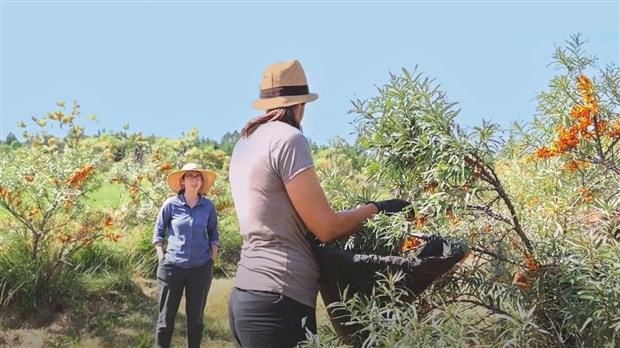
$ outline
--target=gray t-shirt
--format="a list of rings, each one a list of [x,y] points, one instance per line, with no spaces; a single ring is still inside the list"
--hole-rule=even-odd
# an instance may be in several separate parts
[[[229,173],[232,195],[243,239],[243,243],[234,286],[242,289],[266,291],[280,293],[308,306],[315,307],[319,284],[319,267],[305,236],[306,227],[292,205],[285,188],[285,184],[302,171],[314,166],[307,140],[299,130],[285,123],[275,121],[261,125],[247,138],[241,138],[234,148],[230,163]]]

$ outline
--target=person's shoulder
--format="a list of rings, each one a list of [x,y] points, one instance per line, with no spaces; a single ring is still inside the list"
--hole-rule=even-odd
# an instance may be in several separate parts
[[[175,204],[179,204],[180,200],[178,195],[168,197],[164,202],[163,205],[167,206],[168,205]]]
[[[272,124],[269,130],[271,134],[272,143],[277,143],[300,142],[307,142],[306,138],[300,130],[290,125],[283,122],[269,122]]]
[[[209,205],[214,206],[214,204],[212,200],[206,196],[202,195],[201,196],[201,202],[206,205]]]
[[[292,137],[303,136],[300,130],[286,123],[282,122],[270,122],[264,125],[265,131],[269,132],[274,136],[281,138],[288,138]]]

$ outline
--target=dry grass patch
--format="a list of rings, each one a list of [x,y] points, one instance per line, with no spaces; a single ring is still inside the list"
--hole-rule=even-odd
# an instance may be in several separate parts
[[[155,323],[157,314],[157,285],[154,279],[137,277],[133,279],[135,285],[127,292],[108,291],[89,295],[87,299],[76,308],[68,308],[59,313],[49,310],[44,313],[38,313],[37,318],[44,316],[48,320],[42,321],[35,318],[19,322],[14,321],[10,327],[0,325],[0,347],[23,348],[36,348],[52,346],[79,348],[84,347],[95,348],[122,347],[145,348],[154,346]],[[235,347],[228,323],[228,305],[233,279],[214,279],[209,294],[205,311],[205,329],[202,347]],[[172,344],[175,348],[185,346],[186,321],[185,310],[185,302],[183,298],[175,323],[175,329]],[[329,319],[322,300],[319,295],[317,306],[317,326],[329,325]]]

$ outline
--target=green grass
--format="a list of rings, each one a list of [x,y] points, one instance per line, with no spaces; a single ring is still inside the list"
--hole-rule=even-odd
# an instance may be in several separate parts
[[[76,348],[87,347],[93,348],[120,347],[146,348],[154,345],[155,322],[157,314],[157,289],[155,280],[138,277],[133,279],[133,285],[125,287],[122,292],[101,285],[103,280],[95,281],[92,285],[92,292],[86,295],[85,300],[60,313],[47,313],[52,319],[46,325],[30,330],[12,327],[3,327],[0,323],[0,347],[3,341],[8,342],[19,336],[23,342],[36,342],[28,346],[32,348],[59,346]],[[208,298],[205,314],[205,328],[202,347],[236,347],[228,326],[228,316],[227,307],[233,279],[214,279]],[[183,299],[176,319],[172,346],[181,347],[185,345],[185,312]],[[319,326],[329,325],[329,320],[320,296],[317,308],[317,321]],[[22,324],[31,325],[35,321]]]
[[[90,195],[90,200],[92,208],[97,209],[108,208],[106,207],[118,208],[123,206],[129,201],[129,197],[124,190],[123,186],[119,184],[110,183],[104,181],[99,189]]]

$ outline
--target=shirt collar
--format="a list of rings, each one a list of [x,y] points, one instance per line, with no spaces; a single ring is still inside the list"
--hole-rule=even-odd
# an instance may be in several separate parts
[[[183,205],[187,205],[187,203],[184,195],[183,194],[179,194],[177,197],[181,202]],[[195,206],[193,207],[197,206],[202,205],[202,197],[203,196],[199,195],[199,198]]]

